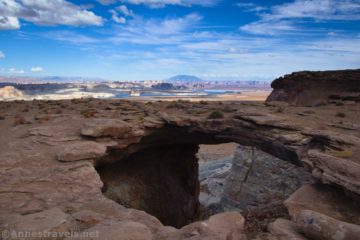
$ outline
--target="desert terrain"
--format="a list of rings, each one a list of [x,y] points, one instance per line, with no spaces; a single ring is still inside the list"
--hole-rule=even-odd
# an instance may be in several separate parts
[[[247,100],[202,99],[198,101],[179,100],[171,101],[144,101],[90,98],[46,101],[42,100],[0,102],[0,230],[3,234],[2,239],[29,239],[18,233],[53,233],[40,239],[154,239],[265,239],[357,239],[360,234],[360,210],[359,205],[360,183],[360,107],[359,70],[330,72],[299,72],[273,81],[273,91],[266,101],[254,101],[264,99],[263,94]]]

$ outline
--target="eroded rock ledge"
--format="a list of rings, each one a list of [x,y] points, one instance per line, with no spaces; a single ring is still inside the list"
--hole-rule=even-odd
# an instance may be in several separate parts
[[[320,183],[333,186],[338,190],[329,189],[352,204],[343,205],[347,212],[353,212],[353,201],[357,203],[360,192],[360,133],[356,126],[359,117],[359,103],[344,106],[328,105],[315,108],[297,107],[287,107],[279,111],[278,107],[266,106],[261,103],[216,103],[164,102],[142,103],[117,100],[105,100],[85,99],[70,101],[44,101],[0,103],[1,113],[5,113],[1,121],[0,156],[0,223],[2,230],[57,231],[99,231],[108,239],[117,239],[121,235],[123,239],[245,239],[243,232],[244,218],[238,213],[226,213],[214,216],[206,221],[193,223],[180,229],[164,226],[159,220],[145,212],[125,207],[105,197],[101,190],[106,191],[99,175],[95,168],[129,159],[136,162],[133,154],[153,148],[164,148],[181,145],[211,144],[229,142],[235,142],[245,146],[253,146],[290,163],[305,167]],[[311,224],[326,219],[336,230],[344,222],[352,235],[357,233],[359,222],[353,217],[339,218],[332,207],[325,210],[319,207],[312,207],[314,201],[298,204],[300,200],[294,195],[288,209],[293,209],[296,204],[299,210],[289,212],[294,222],[280,221],[273,225],[265,235],[259,235],[257,239],[278,239],[282,235],[288,236],[298,231],[301,236],[323,239],[321,233],[315,231]],[[209,119],[210,113],[216,110],[223,111],[223,119]],[[302,198],[311,199],[317,191],[322,196],[323,192],[315,188],[308,194],[302,194]],[[193,186],[182,190],[191,192],[185,196],[196,196],[198,190]],[[152,181],[145,178],[136,178],[139,185]],[[150,166],[143,171],[151,172],[154,166],[148,162],[140,167]],[[63,219],[58,221],[38,221],[39,217],[43,219]],[[340,119],[334,115],[340,111],[346,115]],[[185,182],[189,180],[186,174],[180,174],[179,180],[185,175]],[[278,226],[283,226],[289,231],[280,231]],[[331,200],[324,197],[324,205]],[[180,186],[195,184],[191,181]],[[354,126],[351,129],[341,126]],[[195,167],[191,167],[189,171],[194,171]],[[177,199],[183,203],[187,200]],[[128,205],[137,204],[130,201]],[[163,178],[171,179],[172,175]]]
[[[267,103],[276,102],[285,102],[291,104],[302,106],[308,106],[323,105],[330,102],[340,104],[351,104],[355,101],[360,102],[360,69],[355,70],[323,71],[316,72],[306,71],[300,72],[296,72],[274,80],[271,85],[274,90],[268,98]]]

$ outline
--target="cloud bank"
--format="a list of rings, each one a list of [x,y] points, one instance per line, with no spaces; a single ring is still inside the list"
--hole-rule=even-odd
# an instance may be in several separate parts
[[[21,25],[19,19],[24,20],[39,25],[62,25],[75,26],[94,25],[99,26],[103,24],[103,20],[102,17],[96,15],[92,12],[84,9],[72,3],[65,0],[53,0],[49,1],[37,0],[0,0],[0,30],[4,30],[19,29]]]
[[[244,25],[239,28],[242,31],[253,34],[274,35],[278,34],[291,33],[294,31],[304,31],[298,26],[305,22],[340,21],[355,21],[360,20],[360,0],[294,0],[296,1],[273,6],[266,12],[262,11],[258,14],[260,20]],[[253,4],[238,4],[239,7],[251,7]],[[262,7],[253,5],[253,7]]]

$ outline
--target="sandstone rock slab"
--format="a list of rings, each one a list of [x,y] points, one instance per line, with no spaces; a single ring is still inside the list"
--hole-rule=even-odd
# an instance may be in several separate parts
[[[122,138],[127,133],[131,130],[131,126],[126,122],[118,119],[94,119],[92,120],[87,122],[84,126],[81,131],[82,136],[95,137],[105,137]]]
[[[9,216],[6,219],[7,224],[1,228],[5,229],[9,233],[11,233],[11,239],[50,239],[61,239],[61,237],[56,238],[44,237],[39,237],[38,233],[39,234],[55,234],[62,235],[60,234],[68,233],[71,229],[71,223],[67,215],[62,211],[58,208],[53,208],[48,210],[37,213],[22,216],[17,214]],[[24,237],[24,234],[36,234],[34,235],[29,235],[29,237]]]
[[[344,196],[342,192],[330,187],[315,185],[305,185],[292,194],[284,203],[287,208],[292,219],[295,221],[302,210],[312,210],[324,214],[328,216],[339,220],[353,223],[360,224],[360,210],[356,202]]]
[[[295,223],[285,219],[280,218],[269,224],[268,227],[269,232],[276,236],[286,239],[297,240],[307,240],[304,236],[300,234],[300,230]]]
[[[360,194],[360,164],[347,158],[343,158],[332,156],[329,154],[321,152],[317,150],[310,150],[308,153],[308,157],[314,166],[313,172],[313,176],[317,178],[322,180],[322,182],[327,183],[337,184],[342,186],[347,189],[355,193]]]
[[[337,240],[358,240],[360,235],[360,225],[351,224],[346,222],[340,221],[330,217],[323,214],[308,210],[304,210],[299,213],[296,223],[304,234],[309,237],[316,240],[326,240],[330,239]]]
[[[59,161],[68,162],[83,160],[97,159],[106,155],[106,147],[102,144],[91,141],[83,141],[81,142],[77,142],[73,143],[70,145],[65,145],[57,155],[57,158]]]
[[[67,240],[91,240],[89,239],[98,240],[120,240],[118,239],[125,240],[152,240],[153,238],[152,234],[148,227],[140,223],[135,222],[131,221],[124,221],[120,222],[116,221],[107,221],[100,223],[91,228],[87,229],[77,236],[69,238],[64,239]]]

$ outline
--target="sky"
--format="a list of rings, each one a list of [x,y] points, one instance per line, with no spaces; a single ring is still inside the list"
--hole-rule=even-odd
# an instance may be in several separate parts
[[[0,0],[0,76],[29,76],[40,77],[49,76],[99,78],[118,81],[135,80],[160,80],[179,74],[195,75],[204,79],[217,80],[270,80],[294,71],[309,70],[324,70],[360,68],[360,0],[277,0],[271,1],[247,0],[66,0]]]

